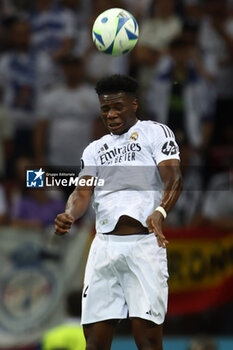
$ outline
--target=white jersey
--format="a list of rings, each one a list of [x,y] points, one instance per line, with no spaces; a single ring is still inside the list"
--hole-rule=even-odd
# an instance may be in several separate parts
[[[179,150],[172,131],[167,126],[151,121],[137,121],[127,132],[121,135],[108,134],[100,139],[89,144],[84,151],[81,161],[82,167],[79,177],[86,175],[93,176],[104,180],[104,187],[95,187],[93,206],[96,212],[96,233],[102,233],[111,232],[122,215],[127,215],[139,221],[142,225],[146,227],[146,219],[160,203],[162,195],[163,187],[157,166],[160,162],[170,159],[179,159]]]

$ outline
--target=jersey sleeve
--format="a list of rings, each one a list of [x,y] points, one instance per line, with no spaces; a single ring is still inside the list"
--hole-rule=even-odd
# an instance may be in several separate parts
[[[158,165],[161,161],[172,159],[176,159],[180,160],[179,153],[179,148],[177,143],[176,142],[174,134],[171,129],[167,126],[163,124],[157,123],[153,123],[152,127],[150,129],[150,141],[152,149],[152,154],[155,161]]]
[[[79,174],[79,177],[88,176],[92,176],[97,177],[97,166],[95,158],[93,152],[93,144],[89,144],[85,149],[83,153],[80,162],[81,160],[81,170]]]

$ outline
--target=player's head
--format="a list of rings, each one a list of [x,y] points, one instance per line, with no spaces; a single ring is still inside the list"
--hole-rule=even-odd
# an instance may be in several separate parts
[[[137,116],[136,113],[138,108],[137,93],[138,84],[136,80],[128,76],[122,75],[112,75],[112,76],[104,78],[98,81],[96,85],[96,91],[99,97],[101,112],[101,116],[103,121],[105,125],[111,133],[119,135],[124,133],[128,131],[130,127],[134,125],[137,120]]]

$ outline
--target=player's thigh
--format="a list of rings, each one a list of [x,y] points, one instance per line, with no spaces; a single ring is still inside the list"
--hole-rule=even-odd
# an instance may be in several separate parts
[[[141,319],[139,318],[133,318],[132,321],[132,326],[134,338],[137,346],[139,350],[161,350],[163,349],[162,344],[162,329],[163,325],[158,325],[150,321]]]
[[[117,320],[106,320],[108,321],[103,321],[85,325],[83,325],[84,333],[86,340],[86,350],[110,350],[114,332],[114,329],[117,322]]]

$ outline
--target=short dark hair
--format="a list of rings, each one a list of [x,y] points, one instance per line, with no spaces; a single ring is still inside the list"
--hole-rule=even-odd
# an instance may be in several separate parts
[[[99,96],[105,94],[112,94],[120,92],[124,92],[128,94],[132,94],[132,95],[136,96],[138,87],[138,84],[136,80],[129,76],[125,75],[114,74],[114,75],[109,76],[101,79],[97,82],[95,90]]]

